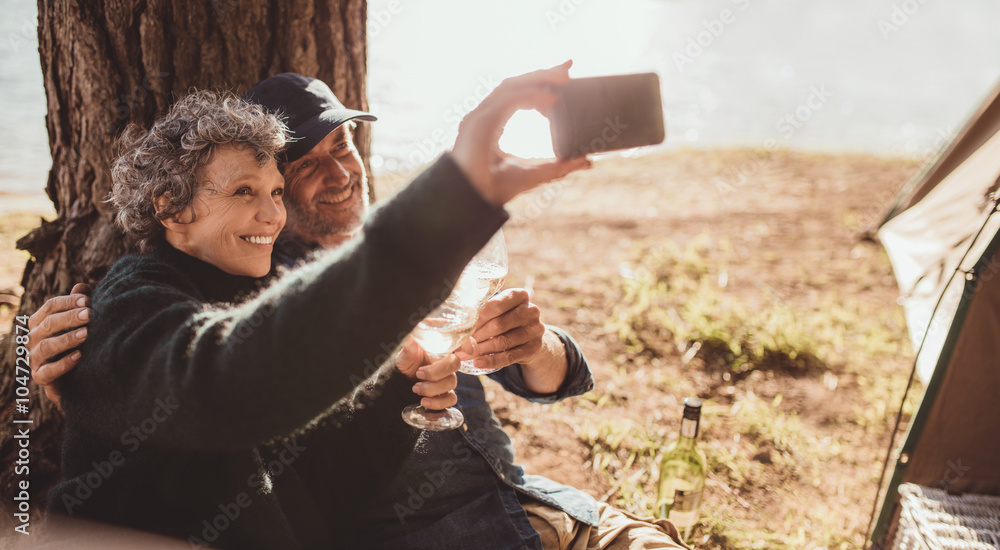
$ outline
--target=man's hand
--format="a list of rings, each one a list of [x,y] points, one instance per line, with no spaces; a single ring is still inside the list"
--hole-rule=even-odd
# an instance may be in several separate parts
[[[498,369],[517,363],[522,364],[522,373],[528,388],[537,393],[546,394],[556,392],[564,381],[568,366],[564,345],[556,335],[546,329],[541,319],[540,308],[531,302],[528,292],[523,289],[507,289],[490,299],[480,310],[476,330],[472,335],[477,344],[477,355],[459,353],[462,359],[473,359],[475,367],[483,369]]]
[[[559,66],[506,79],[462,120],[452,153],[452,157],[475,188],[488,200],[500,206],[520,193],[546,182],[560,178],[574,171],[590,167],[590,161],[583,157],[561,160],[531,161],[508,155],[499,149],[499,139],[508,120],[519,109],[534,109],[544,113],[557,101],[551,87],[568,83],[571,60]]]
[[[439,410],[454,406],[457,402],[457,396],[454,390],[457,386],[457,372],[461,363],[453,353],[443,359],[431,362],[422,348],[412,338],[407,338],[396,357],[396,368],[412,380],[418,381],[413,387],[414,393],[422,396],[421,405],[428,409]]]
[[[92,291],[87,284],[76,284],[71,290],[71,295],[52,297],[28,319],[30,366],[34,381],[42,386],[48,398],[60,408],[60,395],[56,381],[76,366],[82,356],[79,350],[54,361],[50,359],[81,345],[86,338],[86,325],[90,318],[89,296]]]

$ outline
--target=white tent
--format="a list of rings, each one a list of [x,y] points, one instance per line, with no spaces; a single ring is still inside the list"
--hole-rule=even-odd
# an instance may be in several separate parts
[[[899,514],[898,486],[904,482],[943,489],[949,492],[1000,495],[1000,293],[1000,234],[997,187],[1000,182],[1000,89],[998,85],[943,153],[903,189],[877,233],[886,249],[899,284],[910,335],[918,351],[915,368],[926,389],[920,404],[911,420],[902,447],[891,449],[886,468],[892,475],[870,540],[881,546],[891,542]]]

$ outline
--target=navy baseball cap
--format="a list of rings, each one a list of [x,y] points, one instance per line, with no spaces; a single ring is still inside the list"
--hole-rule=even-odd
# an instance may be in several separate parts
[[[376,121],[376,117],[369,113],[345,108],[325,83],[319,80],[294,73],[282,73],[258,82],[243,98],[247,101],[258,104],[283,117],[290,131],[292,139],[283,154],[285,162],[292,162],[302,157],[334,130],[348,120],[356,119],[366,121]]]

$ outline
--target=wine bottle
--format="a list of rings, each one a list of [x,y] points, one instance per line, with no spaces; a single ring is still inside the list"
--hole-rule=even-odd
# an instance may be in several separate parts
[[[699,428],[702,402],[696,398],[686,398],[679,439],[665,450],[661,460],[657,497],[655,512],[656,518],[666,518],[676,526],[684,539],[688,538],[699,517],[699,508],[706,477],[705,457],[696,445]]]

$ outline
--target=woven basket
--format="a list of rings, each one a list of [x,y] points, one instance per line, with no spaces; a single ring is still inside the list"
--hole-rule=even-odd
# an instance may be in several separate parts
[[[1000,497],[970,494],[959,496],[951,495],[942,490],[911,484],[904,484],[899,487],[902,508],[897,532],[892,546],[892,550],[1000,550]]]

